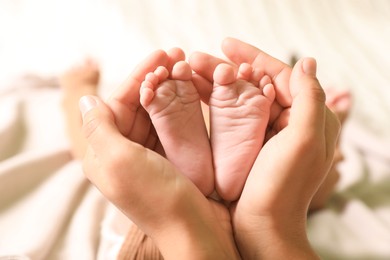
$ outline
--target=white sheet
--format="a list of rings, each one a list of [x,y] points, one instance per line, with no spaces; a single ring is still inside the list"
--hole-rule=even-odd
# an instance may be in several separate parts
[[[317,250],[326,259],[390,259],[390,98],[389,85],[390,51],[390,1],[353,1],[321,0],[249,1],[219,0],[167,1],[149,0],[141,1],[73,0],[65,1],[55,0],[16,1],[6,0],[0,3],[0,256],[12,254],[26,255],[33,259],[113,259],[122,238],[115,225],[129,225],[83,177],[79,162],[71,160],[59,105],[60,89],[51,78],[89,54],[100,61],[103,73],[101,94],[106,97],[116,85],[123,80],[136,63],[153,49],[180,46],[187,52],[198,50],[220,54],[220,41],[227,36],[233,36],[251,43],[287,62],[291,54],[317,57],[319,77],[323,84],[350,88],[354,98],[354,106],[343,135],[342,143],[346,158],[341,167],[342,175],[337,194],[326,209],[310,217],[308,227],[310,239]],[[22,78],[26,72],[39,78]]]

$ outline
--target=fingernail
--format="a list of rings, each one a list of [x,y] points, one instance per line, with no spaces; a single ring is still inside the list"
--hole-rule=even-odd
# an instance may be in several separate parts
[[[79,108],[81,112],[83,117],[84,117],[85,114],[92,109],[97,106],[97,103],[95,99],[91,96],[83,96],[79,101]]]
[[[305,58],[302,62],[302,66],[303,72],[307,75],[316,77],[316,68],[317,67],[316,60],[313,58]]]

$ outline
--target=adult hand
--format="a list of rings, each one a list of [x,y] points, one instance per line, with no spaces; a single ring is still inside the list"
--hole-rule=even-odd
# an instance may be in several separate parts
[[[234,241],[231,227],[230,216],[226,207],[212,200],[208,200],[197,188],[168,161],[157,153],[145,147],[155,148],[159,139],[153,137],[152,126],[146,119],[139,104],[139,89],[144,75],[149,71],[153,71],[155,66],[168,64],[173,58],[164,52],[159,51],[154,53],[138,66],[128,79],[127,84],[120,88],[109,100],[110,107],[98,98],[93,96],[86,96],[81,99],[80,104],[83,115],[83,130],[89,144],[84,161],[84,171],[89,180],[114,204],[120,209],[142,230],[151,237],[166,259],[174,258],[193,259],[235,259],[239,257]]]
[[[119,112],[124,112],[111,102],[109,107],[95,97],[91,99],[84,99],[84,131],[90,144],[84,164],[86,175],[100,190],[147,234],[153,238],[165,257],[212,257],[220,259],[237,258],[238,254],[233,240],[230,215],[222,205],[207,199],[163,157],[144,147],[135,143],[131,138],[141,136],[136,129],[137,124],[144,121],[137,121],[138,100],[116,94],[115,102],[121,103],[119,107],[133,113],[131,124],[126,123],[127,118]],[[337,137],[338,122],[324,106],[321,97],[321,89],[315,78],[315,73],[306,75],[300,70],[292,76],[287,91],[291,98],[291,116],[284,127],[264,147],[259,159],[249,177],[241,198],[231,211],[236,241],[243,257],[251,258],[257,256],[266,257],[314,257],[304,231],[305,216],[304,211],[318,180],[325,173],[332,148],[332,130]],[[132,87],[118,92],[122,93],[131,92],[138,97],[140,80],[136,76],[141,74],[133,72],[129,81]],[[149,146],[150,135],[149,131],[136,141]],[[318,145],[310,157],[303,156],[307,148]],[[149,63],[144,61],[136,71],[149,71],[154,69],[143,66]],[[319,115],[318,124],[313,128],[311,120]],[[316,177],[309,178],[314,164]],[[301,181],[305,183],[300,185],[301,190],[294,186]],[[315,71],[309,61],[308,71]],[[316,133],[322,126],[326,126],[322,132]],[[308,118],[301,117],[303,109]],[[284,160],[287,167],[279,167]],[[169,62],[168,54],[162,61]],[[304,135],[303,143],[298,139]],[[294,185],[288,186],[293,178]],[[285,199],[290,196],[298,196],[291,199]],[[286,213],[291,219],[281,215]],[[303,196],[302,202],[298,197]],[[178,243],[173,246],[172,241]],[[317,143],[317,137],[321,137]],[[310,188],[305,192],[306,187]]]
[[[315,255],[308,242],[305,230],[307,209],[314,194],[325,177],[332,162],[335,145],[340,128],[338,120],[325,106],[325,95],[316,78],[316,65],[313,59],[305,59],[297,64],[293,72],[289,66],[250,45],[235,39],[227,38],[223,43],[222,47],[223,51],[233,64],[239,65],[244,62],[248,63],[272,79],[276,92],[276,99],[272,107],[267,137],[268,141],[262,149],[244,188],[240,199],[234,204],[231,211],[236,241],[243,257],[251,259],[256,257],[265,258],[270,255],[274,258],[287,256],[312,259]],[[190,63],[196,73],[193,78],[203,99],[207,103],[212,87],[212,73],[217,65],[225,61],[207,54],[197,52],[190,57]]]
[[[267,142],[262,149],[254,166],[247,180],[241,196],[232,211],[232,218],[238,246],[244,258],[265,257],[264,252],[276,258],[285,256],[287,252],[290,257],[300,259],[314,259],[315,253],[310,248],[306,235],[306,217],[309,205],[315,193],[327,174],[332,162],[340,126],[338,119],[325,105],[325,95],[316,78],[316,65],[315,60],[307,58],[298,62],[292,72],[289,87],[292,98],[292,102],[288,124]],[[265,232],[269,236],[264,236]]]

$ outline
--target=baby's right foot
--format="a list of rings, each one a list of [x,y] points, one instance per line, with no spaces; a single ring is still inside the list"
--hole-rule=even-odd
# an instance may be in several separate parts
[[[186,62],[182,61],[175,64],[171,72],[171,77],[168,79],[169,71],[164,67],[159,67],[155,71],[148,74],[140,89],[140,102],[149,114],[166,154],[167,158],[199,188],[203,194],[208,195],[213,191],[214,185],[214,179],[211,152],[208,136],[202,113],[200,102],[200,97],[195,87],[192,82],[192,70]]]
[[[216,179],[216,188],[219,195],[224,199],[228,201],[233,201],[239,198],[247,177],[254,162],[263,144],[266,129],[268,123],[271,105],[275,97],[275,92],[270,79],[256,73],[249,64],[242,64],[239,69],[237,78],[231,65],[221,64],[215,69],[214,76],[214,85],[210,100],[211,139]]]

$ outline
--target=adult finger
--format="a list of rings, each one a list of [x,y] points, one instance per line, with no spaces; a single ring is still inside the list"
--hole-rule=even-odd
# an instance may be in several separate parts
[[[206,53],[199,52],[195,52],[190,55],[189,59],[189,63],[192,69],[198,74],[210,82],[213,82],[213,73],[215,69],[219,64],[224,63],[228,63],[228,62],[224,60],[211,55]]]
[[[236,64],[248,63],[252,65],[252,66],[265,72],[273,79],[276,77],[280,77],[280,73],[286,68],[290,68],[288,65],[257,48],[249,44],[244,42],[237,39],[228,37],[223,40],[222,45],[222,50],[228,59]],[[282,75],[287,78],[287,73],[286,75]]]
[[[137,142],[142,143],[148,135],[147,133],[143,134],[135,133],[132,128],[136,125],[143,125],[143,122],[147,122],[150,120],[144,115],[147,113],[139,113],[139,110],[143,110],[139,101],[139,91],[141,84],[147,73],[155,70],[159,66],[167,66],[170,59],[165,51],[161,50],[156,50],[149,55],[132,71],[127,79],[115,90],[108,100],[107,103],[115,116],[115,120],[120,131],[124,135]],[[147,132],[149,128],[145,126],[143,131]]]
[[[325,134],[327,149],[327,158],[329,158],[329,160],[332,160],[335,152],[336,150],[337,144],[341,129],[341,124],[339,119],[330,109],[326,108],[326,117]]]
[[[185,60],[185,54],[182,49],[178,48],[173,48],[167,51],[168,58],[169,57],[167,66],[167,70],[170,72],[171,72],[173,67],[177,62]]]
[[[163,158],[152,152],[140,145],[125,138],[120,132],[115,123],[114,117],[108,106],[96,96],[85,96],[80,99],[80,109],[82,113],[83,121],[83,125],[82,129],[89,145],[88,149],[89,157],[84,162],[86,176],[101,190],[101,192],[116,204],[122,207],[130,202],[130,195],[138,195],[143,193],[143,187],[147,184],[155,189],[162,181],[158,178],[168,166],[162,167],[166,163]],[[161,160],[165,163],[150,163],[154,160]]]
[[[198,74],[194,73],[192,77],[192,81],[195,86],[196,87],[198,92],[201,99],[205,104],[209,104],[209,100],[212,92],[212,82],[209,81]]]
[[[123,137],[115,125],[114,118],[108,106],[98,98],[93,96],[85,96],[80,101],[80,106],[83,116],[83,130],[89,146],[83,164],[85,175],[102,193],[106,197],[119,208],[148,234],[160,227],[161,214],[174,211],[173,200],[178,192],[181,198],[183,191],[181,185],[192,185],[189,181],[181,176],[169,162],[155,153]],[[157,201],[161,201],[161,193],[168,198],[158,205],[158,210],[144,205],[152,205]]]
[[[128,176],[120,174],[121,162],[125,150],[129,159],[133,158],[129,153],[131,149],[123,149],[123,145],[126,140],[119,131],[115,123],[114,115],[108,106],[96,96],[85,96],[80,99],[80,109],[82,113],[83,123],[82,130],[87,141],[88,145],[87,151],[83,161],[83,165],[84,173],[89,180],[110,200],[117,204],[118,199],[120,200],[119,188],[124,179],[128,179]],[[126,169],[129,173],[133,172],[131,168]]]
[[[290,81],[290,91],[293,99],[291,109],[289,123],[293,128],[302,133],[314,133],[323,136],[325,128],[326,111],[325,100],[325,94],[316,77],[316,61],[312,58],[305,58],[298,61],[296,65],[294,66]]]
[[[99,98],[95,96],[83,96],[80,100],[79,104],[81,113],[82,113],[83,123],[82,130],[86,138],[88,143],[97,154],[103,154],[107,152],[107,147],[110,147],[112,143],[116,143],[117,139],[122,137],[116,126],[115,121],[114,115],[107,105]]]
[[[159,66],[167,66],[169,58],[166,52],[162,50],[156,50],[146,57],[142,62],[138,64],[121,86],[114,91],[110,98],[111,99],[115,99],[121,103],[129,105],[133,104],[139,106],[139,88],[141,83],[144,79],[147,73],[155,70]]]
[[[271,77],[276,93],[276,99],[281,106],[288,107],[291,105],[291,96],[289,92],[288,85],[291,73],[291,69],[290,66],[249,44],[234,38],[227,37],[222,43],[222,50],[228,59],[236,64],[247,63],[251,64],[254,68],[259,69],[262,73]]]
[[[194,84],[197,89],[202,101],[208,104],[209,98],[211,94],[212,90],[213,78],[213,73],[215,69],[219,64],[224,63],[228,63],[228,62],[214,56],[205,53],[199,52],[194,52],[189,58],[189,63],[192,69],[195,73],[193,76],[192,80]]]
[[[222,45],[222,50],[227,57],[233,62],[237,64],[246,63],[252,64],[252,63],[257,59],[258,55],[262,55],[266,56],[268,54],[266,54],[257,48],[249,44],[234,38],[228,37],[223,40]]]

